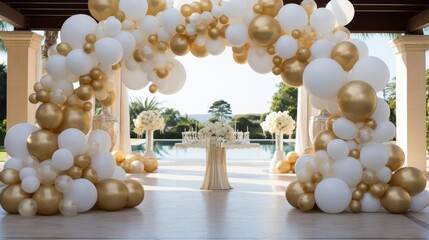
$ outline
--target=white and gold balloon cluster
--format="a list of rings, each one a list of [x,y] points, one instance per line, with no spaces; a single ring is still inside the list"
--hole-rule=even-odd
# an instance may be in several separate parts
[[[148,172],[146,173],[155,172],[158,168],[158,162],[155,158],[150,156],[146,157],[141,154],[137,152],[134,152],[127,154],[119,150],[120,151],[116,151],[112,152],[116,162],[116,165],[121,167],[125,172],[130,173],[139,173]]]

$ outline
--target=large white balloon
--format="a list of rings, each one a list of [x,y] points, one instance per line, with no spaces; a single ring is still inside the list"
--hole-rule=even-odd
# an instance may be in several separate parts
[[[79,76],[89,73],[92,68],[92,58],[81,49],[74,49],[67,55],[66,60],[66,65],[69,71],[73,74]]]
[[[351,121],[346,118],[340,118],[336,120],[335,120],[333,124],[333,131],[335,135],[341,138],[346,140],[350,140],[354,139],[357,135],[357,129],[355,124]]]
[[[5,163],[4,164],[3,168],[6,169],[14,169],[18,171],[22,169],[23,167],[23,162],[21,158],[16,157],[12,157],[12,158],[7,159]]]
[[[40,186],[40,182],[37,176],[29,176],[25,178],[24,178],[21,183],[21,187],[24,192],[29,193],[34,193]]]
[[[336,19],[336,25],[339,26],[344,26],[351,22],[354,16],[355,11],[354,10],[353,4],[348,0],[331,0],[326,6],[327,10],[328,9],[335,15]]]
[[[131,57],[134,51],[136,46],[136,42],[134,36],[129,32],[125,31],[121,31],[116,35],[112,37],[117,40],[121,44],[123,51],[123,59],[127,59],[127,58]]]
[[[144,34],[148,36],[152,34],[156,34],[160,28],[161,26],[159,19],[157,17],[149,15],[145,16],[140,20],[139,30]]]
[[[388,160],[388,155],[383,145],[384,144],[372,142],[374,143],[367,144],[363,146],[360,152],[360,158],[362,165],[369,169],[377,171],[378,170],[385,166]]]
[[[319,98],[328,100],[336,97],[337,93],[340,89],[347,81],[345,73],[341,66],[335,61],[329,58],[318,58],[309,63],[305,69],[303,75],[303,82],[306,89],[313,95]]]
[[[333,48],[335,44],[332,42],[326,39],[320,39],[316,41],[315,41],[313,45],[311,47],[311,54],[312,58],[316,59],[319,58],[330,58],[332,49]]]
[[[353,80],[359,80],[364,81],[368,83],[373,87],[376,92],[378,92],[384,89],[388,82],[390,77],[390,72],[385,62],[379,58],[374,56],[369,56],[364,58],[359,59],[355,64],[352,70],[352,74]]]
[[[142,69],[138,68],[134,70],[129,70],[125,67],[121,67],[121,79],[123,84],[128,88],[132,90],[138,90],[142,89],[147,86],[149,82],[147,78],[147,75]]]
[[[117,40],[113,38],[105,38],[98,40],[94,45],[94,52],[97,59],[101,64],[106,65],[113,65],[119,62],[123,56],[123,49],[121,43]]]
[[[327,146],[327,151],[331,158],[335,160],[338,160],[346,158],[348,156],[349,150],[347,143],[344,140],[340,139],[334,139],[329,142]]]
[[[21,169],[19,173],[19,177],[22,181],[23,180],[28,177],[33,176],[37,176],[37,173],[35,169],[31,167],[25,167]]]
[[[378,97],[377,99],[377,103],[376,108],[374,112],[371,117],[372,118],[378,123],[379,123],[390,120],[389,119],[390,113],[390,108],[387,102],[382,98]]]
[[[72,95],[74,91],[74,87],[72,83],[66,80],[62,79],[55,82],[52,89],[54,93],[59,92],[56,90],[61,90],[60,93],[62,93],[66,96],[68,97]]]
[[[66,57],[65,57],[61,55],[53,55],[48,59],[46,67],[46,71],[53,77],[56,79],[65,78],[69,73],[66,62]]]
[[[429,190],[425,190],[413,196],[411,196],[411,202],[410,211],[415,212],[419,212],[429,206]]]
[[[323,100],[316,97],[312,95],[310,95],[310,99],[311,105],[315,108],[319,109],[320,110],[325,110],[327,107],[327,100]]]
[[[361,211],[364,212],[380,212],[381,210],[381,204],[380,199],[373,196],[370,192],[366,192],[360,202],[361,204]]]
[[[78,208],[78,212],[85,212],[90,210],[95,204],[97,200],[97,190],[93,183],[92,184],[89,180],[82,178],[73,181],[73,185],[71,189],[68,193],[64,193],[63,195],[64,199],[68,200],[72,200],[76,201]]]
[[[357,184],[361,181],[363,173],[363,169],[361,163],[356,159],[351,157],[347,157],[345,158],[334,162],[334,173],[333,177],[338,178],[344,181],[350,187],[356,187]]]
[[[314,194],[316,203],[319,208],[323,211],[327,213],[339,213],[345,210],[348,206],[351,200],[351,192],[348,185],[342,180],[337,178],[328,178],[321,181],[316,187]]]
[[[248,63],[251,68],[256,72],[262,74],[270,73],[272,69],[273,64],[272,61],[272,56],[265,51],[265,49],[256,46],[250,47],[248,53]]]
[[[219,39],[213,40],[209,39],[206,43],[206,47],[208,52],[212,55],[219,55],[223,53],[225,49],[226,45],[225,40],[221,38],[217,38]]]
[[[129,0],[122,0],[120,1],[119,2],[119,9],[125,13],[125,17],[128,19],[137,20],[141,18],[146,15],[148,8],[148,6],[147,1]]]
[[[98,129],[92,131],[91,132],[88,137],[88,142],[97,142],[102,150],[109,151],[111,147],[112,142],[108,133],[105,131]]]
[[[232,46],[243,46],[246,42],[247,44],[248,36],[248,29],[246,25],[245,24],[237,23],[232,23],[234,24],[230,24],[226,30],[225,35],[225,37]]]
[[[176,32],[176,26],[184,23],[184,17],[181,15],[180,11],[174,8],[169,8],[162,12],[162,14],[160,16],[161,23],[163,27],[167,32],[171,34]]]
[[[275,46],[275,50],[278,56],[279,56],[284,59],[288,59],[294,57],[298,49],[298,44],[296,40],[290,36],[288,35],[283,35],[276,41]]]
[[[100,152],[92,157],[92,161],[90,167],[97,171],[98,181],[100,181],[109,178],[113,175],[116,164],[116,162],[114,158],[108,151],[102,150]]]
[[[58,170],[63,171],[68,169],[73,166],[74,162],[74,158],[72,153],[69,150],[65,149],[59,149],[55,151],[52,157],[53,164]]]
[[[313,155],[309,154],[302,154],[297,160],[295,164],[295,172],[301,171],[300,170],[305,168],[308,162],[312,160],[314,157]]]
[[[383,167],[379,169],[376,174],[377,174],[377,176],[378,180],[382,182],[387,183],[391,180],[392,175],[392,171],[387,167]]]
[[[384,121],[377,124],[377,127],[374,132],[374,141],[379,142],[383,142],[390,141],[395,136],[396,132],[396,128],[394,124],[392,122],[388,121]]]
[[[58,136],[58,144],[59,148],[63,148],[68,150],[75,156],[85,153],[87,149],[87,140],[84,133],[78,129],[72,128],[68,128],[60,133]]]
[[[301,6],[296,4],[291,3],[283,6],[279,11],[277,18],[281,26],[282,30],[286,32],[287,33],[289,33],[296,29],[301,29],[308,24],[308,16],[306,12]]]
[[[310,17],[310,26],[311,26],[315,29],[317,33],[324,35],[326,34],[330,34],[335,26],[336,20],[334,14],[329,10],[325,8],[319,8],[314,11],[313,12]]]
[[[358,49],[359,53],[359,59],[363,58],[368,56],[369,52],[369,51],[368,47],[365,42],[359,39],[353,39],[355,38],[348,40],[355,45]]]
[[[170,72],[166,79],[159,80],[155,82],[158,86],[158,91],[163,94],[169,95],[174,94],[181,90],[184,86],[186,82],[186,71],[182,63],[175,59],[172,59],[172,64],[173,62],[174,67]]]
[[[104,32],[109,36],[112,36],[117,34],[121,31],[122,25],[122,24],[116,17],[112,16],[109,16],[105,21],[103,27]]]
[[[244,17],[247,11],[248,5],[248,1],[238,0],[223,0],[222,3],[222,9],[224,13],[228,18],[233,19],[240,19]]]
[[[85,42],[86,35],[93,33],[97,26],[97,22],[90,16],[82,14],[77,14],[68,18],[63,24],[60,31],[60,35],[61,41],[69,44],[73,49],[82,48]]]
[[[114,172],[112,176],[110,177],[113,179],[117,179],[122,181],[126,180],[127,176],[126,178],[126,173],[124,169],[118,166],[115,166]]]
[[[335,96],[334,98],[326,100],[326,110],[333,115],[341,115],[341,112],[338,106],[337,98]]]
[[[28,157],[30,155],[27,149],[27,139],[30,135],[30,134],[40,129],[34,124],[28,123],[18,123],[9,129],[5,137],[4,141],[4,145],[7,152],[11,157],[17,157],[22,159]]]

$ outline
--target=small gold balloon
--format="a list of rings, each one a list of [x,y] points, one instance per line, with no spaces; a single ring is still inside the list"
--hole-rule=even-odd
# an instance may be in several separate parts
[[[374,197],[378,198],[382,197],[385,193],[386,189],[385,189],[383,184],[379,183],[376,183],[371,185],[369,190]]]
[[[133,57],[136,62],[140,63],[144,61],[144,57],[140,50],[141,49],[138,49],[133,52]]]
[[[37,104],[39,101],[37,98],[37,94],[35,93],[31,93],[29,96],[29,102],[33,104]]]
[[[268,54],[273,55],[276,53],[275,50],[274,46],[272,45],[267,47],[267,52]]]
[[[156,34],[152,34],[148,36],[148,42],[152,44],[153,44],[157,43],[158,39],[158,35]]]
[[[122,65],[121,62],[119,62],[113,65],[112,66],[112,70],[114,70],[115,71],[120,69]]]
[[[86,43],[83,45],[83,49],[86,54],[89,54],[93,52],[94,50],[94,45],[91,43]]]
[[[27,138],[27,148],[30,154],[35,157],[39,160],[42,161],[48,159],[50,159],[53,153],[58,149],[57,136],[56,134],[51,132],[51,131],[46,130],[42,129],[29,134],[31,135]]]
[[[41,82],[36,82],[33,87],[33,89],[36,93],[37,92],[44,89],[43,84],[42,86]]]
[[[333,128],[333,124],[335,121],[336,120],[339,118],[341,118],[341,116],[336,115],[332,115],[327,119],[326,124],[326,128],[327,130],[331,130],[332,132]]]
[[[82,84],[75,90],[76,94],[80,100],[85,101],[87,101],[93,98],[94,94],[94,90],[90,84]]]
[[[229,26],[229,24],[227,24],[223,25],[220,29],[220,34],[222,38],[226,38],[226,31]]]
[[[90,83],[94,91],[99,91],[103,89],[104,87],[103,81],[99,80],[92,80]]]
[[[117,164],[118,164],[122,163],[125,159],[125,154],[124,152],[119,150],[116,150],[112,152],[112,154]]]
[[[277,173],[288,173],[291,169],[291,163],[285,160],[277,162],[276,166],[275,167]]]
[[[180,24],[176,26],[176,32],[179,34],[184,34],[186,33],[186,29],[185,25],[181,24]]]
[[[372,118],[368,118],[364,123],[364,125],[374,130],[375,130],[377,126],[377,122],[373,119]]]
[[[114,92],[112,91],[110,91],[106,94],[108,94],[106,99],[100,100],[99,101],[100,104],[106,107],[112,106],[115,101],[116,97]]]
[[[352,199],[355,200],[360,201],[363,197],[365,192],[358,189],[357,189],[353,191],[352,194]]]
[[[313,11],[317,9],[317,5],[315,1],[313,0],[303,0],[300,5],[302,6],[300,7],[303,7],[309,17],[311,15]]]
[[[272,69],[272,73],[277,76],[280,75],[281,75],[282,71],[281,67],[277,66],[274,66]]]
[[[357,149],[352,149],[351,151],[350,149],[349,156],[354,158],[356,159],[359,159],[360,157],[360,151]]]
[[[45,215],[53,215],[59,213],[59,204],[62,199],[63,199],[63,195],[52,185],[41,185],[38,190],[34,193],[32,197],[36,202],[38,207],[37,212],[38,214]]]
[[[407,213],[411,205],[411,199],[410,195],[406,190],[401,187],[397,186],[390,186],[386,191],[384,195],[381,199],[381,203],[384,209],[391,213],[400,214]]]
[[[70,51],[72,51],[72,47],[67,43],[66,42],[62,42],[58,44],[56,48],[58,53],[63,56],[67,56]]]
[[[97,39],[95,34],[87,34],[85,38],[85,41],[88,43],[94,44],[95,43]]]
[[[298,208],[298,200],[301,195],[305,193],[303,188],[303,184],[302,183],[298,181],[293,181],[295,182],[290,183],[285,193],[286,198],[290,205],[291,204],[293,207]]]
[[[153,94],[157,92],[158,90],[158,86],[154,83],[152,83],[149,87],[149,92]]]
[[[356,200],[352,200],[349,205],[349,207],[351,211],[351,212],[355,213],[359,213],[361,210],[361,206],[360,201]]]
[[[305,47],[300,47],[297,52],[296,55],[299,60],[305,61],[310,58],[311,54],[311,52],[309,48]]]
[[[90,72],[90,77],[94,80],[99,80],[103,77],[103,73],[101,69],[97,68],[93,68]]]
[[[116,11],[118,11],[119,5],[119,0],[89,0],[88,3],[88,8],[92,16],[99,21],[106,20],[109,16],[113,16]]]
[[[291,34],[293,38],[298,39],[302,37],[302,32],[298,29],[294,29],[296,30],[293,30]]]
[[[36,94],[36,99],[41,102],[45,102],[45,103],[50,101],[50,92],[47,90],[44,89],[39,91]]]
[[[207,26],[204,24],[199,24],[196,28],[196,30],[197,34],[201,35],[205,34],[205,33],[207,30]]]
[[[314,140],[314,147],[315,151],[324,150],[328,149],[327,148],[328,143],[332,140],[336,139],[337,138],[333,132],[329,130],[324,130],[317,134]]]
[[[286,157],[286,161],[288,161],[288,162],[293,164],[294,163],[295,163],[300,156],[300,154],[294,151],[291,151],[287,153]]]
[[[423,172],[416,168],[412,167],[405,167],[398,170],[393,174],[390,182],[389,183],[390,186],[397,186],[401,187],[407,191],[411,196],[415,195],[423,191],[426,187],[427,182],[426,177]]]
[[[279,22],[274,18],[268,15],[257,15],[249,24],[248,31],[250,39],[257,45],[263,47],[267,47],[274,44],[280,36],[281,31],[281,27]]]
[[[355,63],[359,60],[359,52],[356,46],[352,43],[348,41],[345,41],[337,43],[331,51],[331,58],[340,64],[345,71],[350,71],[353,67]]]
[[[79,83],[82,84],[90,84],[92,80],[91,76],[88,74],[87,75],[83,75],[79,77]]]
[[[97,183],[96,185],[98,196],[96,204],[100,209],[110,211],[114,211],[119,210],[123,208],[127,205],[128,197],[128,189],[126,184],[119,180],[115,179],[106,179]]]
[[[144,189],[142,185],[138,181],[130,179],[128,179],[124,181],[124,182],[127,187],[128,191],[128,199],[127,203],[125,207],[130,208],[138,206],[143,200],[144,198]]]
[[[402,149],[398,146],[394,144],[387,142],[388,143],[383,143],[385,149],[388,155],[388,161],[386,165],[388,167],[389,167],[392,172],[398,170],[404,164],[405,160],[405,155]]]
[[[197,57],[202,58],[203,58],[209,55],[208,51],[207,50],[205,45],[201,46],[195,43],[192,43],[190,49],[192,54]]]
[[[72,179],[76,179],[81,178],[82,174],[82,169],[80,167],[76,166],[72,166],[67,172],[67,175],[71,177]]]
[[[253,7],[253,9],[254,13],[259,14],[261,14],[263,11],[264,10],[262,5],[260,4],[255,4]]]
[[[84,111],[81,107],[77,106],[70,106],[63,109],[63,121],[61,125],[56,129],[55,128],[55,132],[59,133],[68,128],[76,128],[80,130],[86,135],[89,131],[91,127],[91,123],[92,119],[91,113],[87,111]]]
[[[74,165],[78,167],[83,169],[88,167],[91,163],[91,157],[86,154],[79,154],[81,155],[77,155],[74,159]]]
[[[213,27],[208,30],[208,35],[211,39],[215,40],[219,37],[220,33],[220,31],[217,27]]]
[[[182,56],[187,54],[190,50],[190,44],[188,39],[186,36],[179,34],[177,34],[173,36],[170,42],[170,47],[172,51],[175,55]]]
[[[192,8],[194,13],[201,13],[202,11],[202,10],[201,6],[199,2],[192,2],[191,5]]]
[[[288,85],[290,86],[297,87],[302,86],[303,82],[302,79],[303,73],[308,63],[300,60],[298,58],[294,57],[284,61],[282,67],[283,72],[281,76],[282,76],[282,80]]]
[[[311,178],[312,182],[314,183],[318,183],[323,180],[323,175],[319,172],[317,172],[313,174]]]
[[[247,62],[247,56],[249,55],[245,54],[237,55],[239,54],[233,54],[233,57],[234,61],[238,63],[239,64],[246,64]]]
[[[135,160],[144,161],[145,158],[141,154],[136,152],[132,152],[132,153],[126,155],[125,160],[130,161],[130,162]]]
[[[232,49],[233,53],[238,55],[247,54],[248,52],[249,46],[250,45],[246,44],[242,46],[233,46]]]
[[[60,107],[56,104],[47,102],[40,105],[36,111],[36,120],[38,124],[41,128],[49,130],[53,130],[60,126],[61,123],[63,119],[63,113]]]
[[[156,16],[159,12],[163,11],[166,9],[167,5],[165,0],[147,0],[148,5],[148,9],[147,14],[148,15]]]
[[[3,169],[0,173],[0,181],[7,185],[18,183],[22,182],[21,181],[19,177],[19,171],[18,171],[14,169]]]
[[[283,61],[281,57],[277,56],[274,56],[273,59],[273,64],[276,66],[281,66]]]
[[[209,0],[201,0],[200,2],[201,10],[202,12],[207,11],[211,11],[213,6],[212,7],[212,2]]]
[[[158,161],[154,158],[148,157],[150,158],[144,158],[143,162],[144,164],[144,170],[147,172],[153,172],[157,170],[158,166]]]
[[[220,15],[219,22],[222,24],[227,24],[229,22],[229,18],[227,16],[223,15],[221,17]]]
[[[98,180],[98,175],[95,169],[94,169],[90,167],[86,167],[82,172],[82,178],[84,178],[88,180],[94,184],[96,184]]]
[[[31,198],[31,194],[27,193],[22,190],[20,182],[15,184],[12,184],[7,186],[1,191],[0,198],[0,204],[3,209],[7,212],[13,214],[18,213],[18,208],[20,201],[27,198]]]
[[[358,184],[356,188],[357,189],[363,192],[367,192],[369,189],[369,185],[365,183],[362,182]]]
[[[193,12],[193,10],[190,4],[183,4],[180,9],[180,11],[182,15],[182,16],[187,17],[189,17]]]
[[[163,43],[162,41],[158,43],[157,47],[158,51],[159,51],[162,53],[168,52],[166,51],[170,48],[169,47],[168,43],[164,42]]]
[[[316,184],[315,183],[311,181],[308,181],[303,184],[303,188],[306,193],[314,193],[316,186]]]
[[[211,22],[209,24],[210,27],[216,27],[217,26],[219,22],[217,18],[215,17],[213,17]]]
[[[299,196],[297,203],[298,203],[298,208],[302,210],[303,211],[309,211],[313,209],[315,205],[315,201],[314,194],[312,193],[305,193]]]
[[[273,17],[277,16],[277,15],[279,11],[283,6],[283,1],[281,0],[259,0],[257,5],[261,5],[263,10],[262,11],[261,13],[272,16]]]
[[[305,148],[304,149],[302,153],[303,154],[310,154],[314,155],[316,151],[314,147],[313,146],[309,146]]]
[[[168,69],[164,68],[158,68],[156,71],[157,76],[162,79],[166,78],[167,77],[169,73]]]
[[[377,96],[373,88],[367,83],[363,81],[358,81],[356,80],[346,83],[340,90],[337,96],[337,100],[338,106],[342,114],[347,118],[355,122],[362,122],[372,115],[375,110],[377,102]]]
[[[369,185],[376,183],[378,179],[376,173],[373,171],[369,169],[365,169],[363,173],[362,180],[365,183]]]
[[[124,169],[125,172],[130,172],[131,168],[131,161],[126,160],[122,162],[121,161],[120,167]]]

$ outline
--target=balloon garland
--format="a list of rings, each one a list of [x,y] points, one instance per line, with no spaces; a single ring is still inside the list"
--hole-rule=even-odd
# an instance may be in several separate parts
[[[0,175],[0,180],[7,185],[0,194],[0,204],[8,213],[19,213],[24,216],[58,214],[72,216],[96,207],[109,211],[136,206],[143,201],[144,191],[140,183],[127,179],[124,170],[115,164],[127,163],[122,153],[109,153],[111,142],[108,133],[98,130],[90,132],[94,97],[105,107],[111,106],[115,100],[113,77],[114,71],[120,71],[123,85],[134,91],[149,86],[150,93],[174,94],[184,86],[186,79],[185,67],[173,57],[190,53],[199,58],[221,54],[227,45],[232,47],[233,59],[240,64],[248,63],[256,73],[279,75],[286,84],[296,87],[304,86],[311,95],[311,102],[316,108],[328,110],[332,115],[327,122],[327,128],[315,138],[314,146],[301,155],[297,153],[288,154],[294,166],[298,180],[291,183],[286,190],[286,198],[291,205],[307,212],[316,206],[326,213],[339,213],[347,209],[353,212],[378,212],[383,208],[392,213],[404,213],[408,211],[420,211],[429,205],[429,193],[426,189],[426,178],[421,171],[410,167],[401,168],[405,158],[401,148],[389,142],[395,135],[395,126],[388,121],[389,109],[385,101],[376,95],[389,81],[389,70],[381,59],[368,55],[368,49],[364,42],[350,38],[350,31],[345,27],[354,17],[354,6],[347,0],[332,0],[322,9],[312,0],[304,0],[299,4],[283,4],[282,0],[176,0],[172,6],[164,0],[88,0],[88,7],[92,16],[77,14],[66,20],[61,29],[61,43],[49,48],[46,69],[48,73],[34,85],[34,92],[29,97],[30,103],[39,104],[36,114],[37,124],[23,123],[13,126],[6,135],[5,146],[10,157]]]

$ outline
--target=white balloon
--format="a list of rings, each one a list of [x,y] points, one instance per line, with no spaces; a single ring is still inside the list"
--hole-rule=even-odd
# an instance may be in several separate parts
[[[348,185],[342,180],[337,178],[328,178],[322,180],[316,187],[314,194],[316,203],[319,208],[324,212],[329,213],[339,213],[345,210],[348,206],[351,200],[351,192]]]
[[[311,47],[311,55],[313,59],[322,58],[330,58],[332,49],[333,48],[335,44],[332,42],[326,39],[317,39],[319,40],[315,41]]]
[[[19,177],[22,181],[23,180],[28,177],[31,176],[35,176],[36,178],[37,174],[37,173],[35,169],[31,167],[25,167],[21,169],[19,173]]]
[[[217,4],[213,4],[213,6],[211,12],[212,16],[215,17],[219,18],[223,13],[223,11],[221,7]]]
[[[57,149],[52,156],[53,165],[59,170],[62,171],[66,170],[72,167],[74,163],[74,157],[72,153],[69,150],[65,149]]]
[[[423,210],[427,207],[429,206],[429,190],[423,190],[423,191],[413,196],[411,196],[411,202],[410,211],[415,212],[419,212]]]
[[[225,40],[221,38],[219,38],[215,40],[208,40],[206,44],[207,51],[212,55],[219,55],[223,53],[225,49],[226,45]]]
[[[222,9],[224,13],[228,18],[233,19],[240,19],[244,17],[247,11],[248,5],[248,1],[236,0],[223,0],[222,3]]]
[[[97,154],[92,157],[92,161],[90,166],[97,172],[98,180],[99,181],[109,178],[113,175],[116,164],[116,162],[114,158],[108,151],[102,150]]]
[[[119,1],[119,10],[123,11],[125,13],[125,17],[128,19],[137,20],[141,18],[146,15],[148,8],[148,6],[147,1],[131,0],[123,0]]]
[[[378,180],[382,182],[387,183],[391,180],[392,175],[392,171],[387,167],[381,167],[377,172],[377,176]]]
[[[357,143],[353,140],[347,140],[346,142],[348,146],[349,149],[354,150],[352,149],[357,149]]]
[[[144,39],[144,36],[142,32],[138,30],[134,30],[133,32],[132,30],[132,34],[134,37],[136,44],[137,45],[142,43]]]
[[[172,34],[169,33],[171,32],[169,32],[164,28],[160,28],[158,31],[158,37],[160,41],[169,42],[171,40]]]
[[[335,135],[341,138],[346,140],[350,140],[354,139],[357,135],[357,129],[355,124],[351,121],[346,118],[340,118],[336,120],[335,120],[333,124],[333,131]]]
[[[184,23],[184,18],[181,14],[180,11],[174,8],[167,8],[162,14],[160,20],[163,27],[167,32],[171,34],[176,32],[176,26]]]
[[[55,187],[59,192],[63,193],[67,193],[71,191],[73,184],[73,180],[70,176],[66,175],[61,175],[57,177],[55,181]]]
[[[174,94],[181,90],[184,86],[186,82],[186,71],[182,63],[175,59],[172,59],[172,63],[174,64],[174,68],[172,69],[166,79],[159,80],[155,82],[158,86],[158,91],[163,94],[169,95]]]
[[[142,89],[147,86],[149,82],[147,78],[147,74],[141,69],[140,68],[132,71],[127,69],[128,68],[121,68],[121,79],[123,84],[128,88],[132,90],[138,90]]]
[[[276,41],[275,46],[275,50],[278,56],[279,56],[284,59],[288,59],[294,57],[298,49],[298,44],[296,40],[290,36],[288,35],[283,35]]]
[[[301,29],[308,24],[308,16],[305,10],[299,5],[291,3],[292,4],[287,4],[282,7],[279,11],[277,17],[283,31],[287,33],[291,33],[293,30],[297,29]]]
[[[361,211],[364,212],[380,212],[381,210],[381,204],[380,199],[373,196],[370,192],[366,192],[360,202],[361,204]]]
[[[61,55],[54,55],[48,59],[46,67],[46,71],[55,78],[58,79],[66,77],[69,73],[66,62],[66,57],[65,57]]]
[[[30,135],[30,134],[40,129],[34,124],[28,123],[18,123],[10,128],[7,133],[4,140],[4,145],[7,152],[9,156],[13,157],[24,158],[28,157],[30,155],[27,149],[27,139]]]
[[[95,204],[97,200],[97,190],[93,183],[92,184],[89,180],[82,178],[73,181],[73,185],[71,190],[68,193],[64,193],[63,197],[67,200],[72,200],[76,201],[78,208],[78,212],[85,212],[90,210]]]
[[[57,55],[58,54],[57,49],[56,50],[58,44],[54,43],[56,44],[51,45],[48,49],[47,53],[49,58],[53,56],[53,55]]]
[[[369,50],[365,42],[359,39],[350,39],[349,41],[355,45],[358,49],[359,53],[359,59],[363,58],[368,56],[369,52]]]
[[[248,53],[248,63],[251,68],[256,72],[262,74],[270,73],[272,69],[273,64],[272,61],[272,56],[265,51],[265,49],[256,46],[250,47]]]
[[[107,35],[112,36],[117,34],[121,31],[122,25],[122,24],[116,17],[112,16],[111,16],[106,19],[104,24],[103,26],[104,31]]]
[[[390,113],[390,108],[387,102],[382,98],[378,97],[377,99],[377,103],[376,108],[374,112],[371,117],[372,118],[378,123],[379,123],[390,120],[389,119]]]
[[[363,146],[360,152],[360,158],[362,165],[369,169],[377,171],[383,167],[385,166],[388,161],[388,155],[383,145],[384,144],[372,142],[374,143],[370,143]]]
[[[234,24],[230,24],[226,30],[225,35],[225,37],[232,46],[243,46],[246,42],[247,44],[248,36],[248,29],[246,25],[245,24],[237,23],[232,23]]]
[[[126,173],[124,169],[118,166],[115,166],[113,175],[110,177],[113,179],[121,180],[122,181],[126,180]]]
[[[303,75],[303,82],[306,89],[313,95],[319,98],[328,100],[336,97],[337,93],[340,89],[347,81],[344,71],[340,65],[335,61],[331,59],[327,58],[319,58],[310,62],[305,69]]]
[[[7,159],[5,163],[4,164],[3,168],[6,169],[14,169],[18,171],[22,169],[23,166],[22,159],[17,157],[14,157]]]
[[[72,95],[74,91],[74,87],[72,83],[66,80],[63,79],[61,80],[56,81],[53,87],[53,91],[61,90],[64,95],[68,97]]]
[[[97,59],[100,63],[106,65],[110,66],[115,64],[119,62],[123,56],[123,49],[121,43],[117,40],[113,38],[105,38],[98,40],[94,45],[94,52]]]
[[[96,129],[91,132],[88,137],[88,142],[94,141],[95,142],[99,143],[102,150],[109,151],[111,147],[112,142],[108,133],[105,131],[98,129]]]
[[[136,42],[134,36],[130,33],[126,31],[121,31],[116,35],[112,37],[117,40],[121,44],[123,51],[123,59],[126,59],[131,57],[136,47]]]
[[[339,139],[334,139],[329,142],[327,146],[327,151],[331,158],[335,160],[338,160],[346,158],[348,156],[349,150],[347,143],[343,140]]]
[[[140,64],[133,59],[135,58],[130,58],[126,60],[125,61],[125,67],[128,69],[126,70],[134,71],[140,67]],[[122,67],[121,69],[123,69]]]
[[[396,128],[394,124],[392,122],[388,121],[384,121],[377,124],[377,127],[374,132],[374,141],[379,142],[384,142],[389,141],[394,138],[394,137],[396,133]]]
[[[312,106],[320,110],[325,110],[327,107],[327,101],[322,99],[320,99],[312,95],[310,95],[310,101]]]
[[[359,80],[364,81],[368,83],[373,87],[376,92],[378,92],[384,89],[388,82],[390,77],[390,72],[385,62],[377,57],[372,56],[368,56],[358,60],[353,67],[352,72],[353,80]]]
[[[40,183],[39,179],[35,176],[29,176],[25,178],[24,178],[21,183],[21,187],[24,192],[29,193],[33,193],[40,187]]]
[[[72,128],[68,128],[60,133],[58,136],[58,144],[59,148],[63,148],[68,150],[72,153],[74,157],[81,154],[85,153],[87,149],[87,141],[84,133],[78,129]]]
[[[328,9],[335,15],[336,19],[336,25],[339,26],[344,26],[351,22],[354,16],[355,11],[354,10],[353,4],[348,0],[331,0],[326,6],[327,10]]]
[[[310,26],[312,26],[316,32],[323,35],[328,34],[330,34],[335,26],[336,20],[334,14],[329,10],[325,8],[319,8],[314,11],[313,12],[310,17]]]
[[[303,168],[298,171],[294,170],[296,171],[296,176],[298,180],[298,181],[303,182],[311,181],[311,177],[313,173],[312,170],[313,169],[307,168]]]
[[[189,21],[190,19],[191,24],[196,25],[200,24],[204,21],[203,20],[200,13],[194,12],[196,13],[192,13],[189,17]]]
[[[361,181],[363,173],[363,169],[361,163],[356,159],[351,157],[347,157],[342,159],[335,162],[334,163],[334,173],[333,177],[338,178],[344,181],[350,187],[356,187],[357,184]]]
[[[68,18],[63,24],[60,31],[60,35],[61,41],[69,44],[73,49],[82,48],[85,42],[86,35],[93,33],[97,26],[97,22],[90,16],[82,14],[76,14]]]
[[[161,26],[159,19],[157,17],[149,15],[145,15],[140,21],[139,30],[144,34],[148,36],[152,34],[156,34]]]
[[[67,55],[66,60],[66,65],[69,71],[73,74],[79,76],[89,73],[92,68],[92,58],[81,49],[74,49]]]
[[[333,99],[331,99],[325,100],[327,104],[326,105],[326,110],[333,115],[341,115],[341,111],[340,111],[338,106],[337,99],[335,96]]]
[[[302,154],[297,160],[295,164],[295,172],[297,172],[301,170],[302,169],[304,169],[309,161],[314,158],[314,156],[310,154]]]

